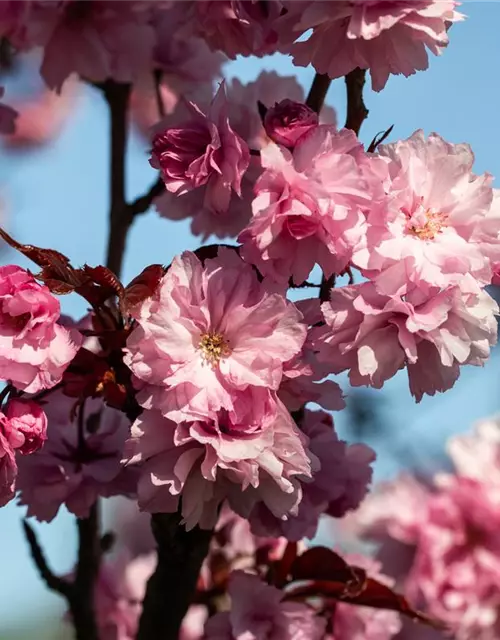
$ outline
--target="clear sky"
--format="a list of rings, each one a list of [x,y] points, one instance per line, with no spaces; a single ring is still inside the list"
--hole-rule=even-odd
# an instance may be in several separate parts
[[[108,159],[108,125],[105,106],[97,94],[90,89],[83,91],[65,130],[50,146],[29,154],[0,153],[0,193],[8,207],[8,229],[18,240],[61,250],[77,264],[97,264],[103,261],[107,224]],[[376,133],[395,125],[392,139],[406,137],[420,127],[427,132],[436,131],[451,142],[469,142],[476,154],[476,172],[488,171],[500,178],[500,40],[497,33],[500,20],[500,1],[465,2],[462,8],[470,19],[452,28],[450,47],[441,58],[431,60],[430,70],[408,79],[392,77],[383,93],[375,94],[368,90],[365,99],[371,115],[362,129],[362,137],[368,144]],[[442,396],[425,399],[418,407],[411,400],[404,375],[396,376],[377,397],[384,398],[382,416],[400,425],[400,445],[412,444],[424,464],[449,433],[466,430],[472,421],[499,409],[500,376],[498,352],[483,370],[467,369],[453,390]],[[0,632],[28,611],[56,605],[58,598],[46,592],[32,567],[21,531],[21,509],[11,504],[0,512],[0,590]],[[168,263],[180,250],[198,247],[198,241],[190,235],[188,222],[167,222],[151,212],[138,220],[131,233],[126,257],[124,279],[129,280],[149,263]],[[63,513],[54,524],[39,526],[41,540],[54,567],[59,571],[70,570],[74,555],[73,521]],[[307,90],[314,75],[311,69],[295,69],[287,58],[277,56],[263,60],[242,59],[228,65],[226,77],[238,76],[242,80],[253,80],[263,68],[276,70],[285,76],[296,72]],[[149,186],[155,176],[147,161],[147,150],[144,142],[133,136],[127,161],[129,194],[132,198]],[[345,102],[343,81],[334,81],[327,101],[338,109],[339,123],[344,120]],[[377,469],[377,476],[393,475],[397,466],[394,459],[382,458]],[[77,300],[67,299],[64,310],[80,316],[86,308]],[[16,254],[8,253],[0,256],[4,261],[24,264]],[[337,420],[342,429],[343,419],[341,414]]]

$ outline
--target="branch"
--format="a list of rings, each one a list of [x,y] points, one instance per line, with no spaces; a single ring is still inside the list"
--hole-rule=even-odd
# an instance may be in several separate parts
[[[366,74],[366,70],[356,68],[345,76],[346,87],[347,91],[347,117],[345,127],[354,131],[358,135],[364,120],[366,119],[369,113],[363,101],[363,89],[365,82]]]
[[[31,554],[40,576],[50,590],[60,594],[69,600],[72,592],[72,585],[61,577],[55,575],[48,565],[41,547],[38,541],[35,531],[28,522],[24,519],[23,524],[24,533],[30,548]]]
[[[78,559],[73,587],[74,593],[70,606],[76,633],[77,640],[99,640],[94,607],[94,590],[99,570],[101,551],[99,528],[99,520],[98,503],[96,502],[92,507],[88,518],[77,520],[79,544],[78,553]]]
[[[127,120],[128,106],[131,87],[129,84],[123,84],[112,81],[106,81],[101,87],[109,109],[111,134],[110,139],[110,207],[109,232],[106,265],[119,277],[122,267],[127,235],[133,221],[133,217],[125,199],[125,159],[127,140]]]
[[[323,106],[331,81],[327,74],[320,74],[316,73],[308,95],[306,101],[306,105],[319,114]]]
[[[155,198],[162,194],[165,188],[163,182],[160,177],[155,182],[145,194],[137,198],[128,205],[133,218],[137,215],[145,213],[149,208]]]
[[[330,293],[331,289],[335,286],[335,275],[331,275],[327,280],[323,275],[319,293],[319,297],[321,302],[326,302],[330,300]]]
[[[197,581],[203,561],[207,554],[212,533],[196,527],[188,532],[181,523],[181,514],[153,514],[151,523],[154,536],[158,546],[158,563],[155,571],[148,582],[137,636],[137,640],[177,640],[182,621],[195,596]]]

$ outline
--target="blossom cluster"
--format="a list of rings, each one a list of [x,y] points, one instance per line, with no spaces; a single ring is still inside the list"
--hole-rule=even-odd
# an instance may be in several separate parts
[[[454,472],[439,472],[425,483],[407,474],[377,487],[353,518],[355,529],[364,537],[377,541],[385,571],[400,581],[409,597],[444,622],[459,640],[478,638],[485,640],[497,637],[500,629],[498,571],[499,546],[497,533],[500,478],[500,424],[497,416],[479,422],[472,433],[453,437],[449,441],[447,449],[454,466]]]

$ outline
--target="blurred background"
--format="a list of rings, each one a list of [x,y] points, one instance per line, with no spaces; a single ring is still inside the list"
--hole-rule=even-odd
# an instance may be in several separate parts
[[[100,93],[90,87],[68,83],[61,98],[45,91],[38,76],[36,55],[11,61],[9,52],[0,46],[0,84],[6,85],[6,101],[21,111],[18,133],[0,147],[0,222],[18,241],[57,249],[69,256],[75,265],[103,263],[107,236],[108,196],[108,154],[109,126],[106,107]],[[500,176],[500,41],[498,34],[500,3],[492,0],[464,2],[462,9],[469,19],[453,27],[450,47],[440,59],[431,58],[430,69],[409,79],[392,77],[381,95],[365,90],[365,101],[371,113],[360,134],[367,145],[377,133],[395,125],[390,141],[406,137],[421,127],[427,133],[435,131],[453,143],[468,142],[476,154],[476,173],[487,172]],[[443,446],[449,435],[467,430],[475,420],[500,411],[500,353],[497,348],[485,368],[466,367],[454,388],[443,396],[427,397],[417,406],[410,395],[405,372],[390,380],[382,390],[350,390],[343,376],[338,380],[348,398],[347,409],[334,417],[341,435],[350,441],[366,441],[377,450],[376,479],[391,477],[408,466],[426,474],[447,464]],[[57,596],[46,591],[31,562],[21,529],[22,509],[13,502],[0,511],[0,640],[61,640],[71,637],[62,620],[65,609]],[[130,281],[147,263],[169,263],[176,253],[199,246],[199,240],[191,235],[188,221],[174,222],[161,219],[153,209],[136,221],[129,237],[123,280]],[[75,539],[74,520],[62,511],[52,524],[36,526],[42,544],[55,571],[62,573],[69,571],[74,563]],[[223,66],[225,78],[237,77],[244,83],[254,80],[264,68],[284,75],[296,75],[307,93],[314,75],[313,69],[296,69],[286,57],[277,55],[263,59],[242,58]],[[148,162],[148,141],[132,123],[127,161],[128,196],[132,198],[147,190],[156,177]],[[345,97],[343,80],[333,82],[326,102],[337,110],[339,124],[345,120]],[[85,305],[77,298],[63,298],[63,311],[77,318],[85,313]],[[0,256],[2,264],[13,262],[28,266],[19,255],[2,246]],[[113,523],[113,503],[106,505],[106,522]]]

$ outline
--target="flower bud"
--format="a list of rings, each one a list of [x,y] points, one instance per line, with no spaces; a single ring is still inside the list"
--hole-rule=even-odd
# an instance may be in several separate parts
[[[264,119],[264,127],[267,134],[273,141],[289,148],[293,148],[301,137],[309,131],[318,126],[319,122],[318,116],[314,111],[304,104],[292,101],[288,99],[284,99],[268,110]]]
[[[46,433],[47,429],[47,418],[43,410],[39,404],[30,400],[18,400],[14,399],[9,401],[5,414],[7,421],[5,428],[9,442],[14,449],[18,449],[21,454],[25,455],[33,453],[39,449],[43,444],[47,437]]]

